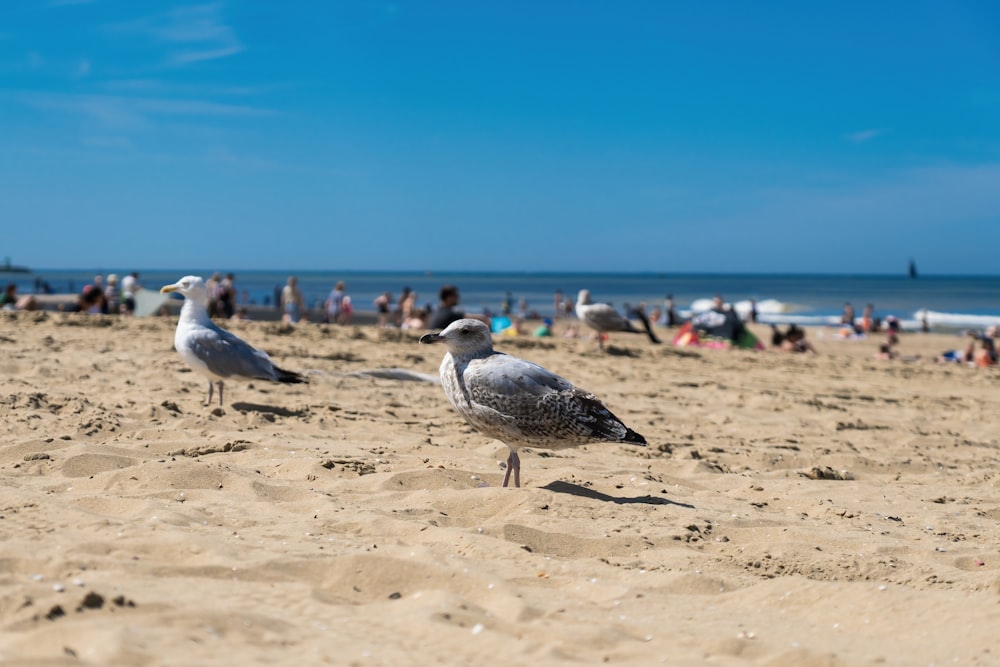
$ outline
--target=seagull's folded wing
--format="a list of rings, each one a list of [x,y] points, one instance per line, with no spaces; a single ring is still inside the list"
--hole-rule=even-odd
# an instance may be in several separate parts
[[[595,396],[578,388],[563,378],[533,363],[503,354],[496,354],[486,358],[470,362],[464,374],[464,380],[474,409],[490,410],[505,416],[523,437],[546,441],[548,447],[560,441],[568,446],[594,439],[617,440],[624,437],[627,429]]]
[[[275,376],[274,366],[265,352],[256,349],[230,332],[219,329],[204,329],[188,334],[184,340],[184,345],[207,366],[212,373],[223,378],[238,377],[274,380]]]
[[[628,330],[633,328],[626,318],[625,318],[611,306],[607,304],[599,303],[601,304],[591,304],[585,307],[584,314],[584,318],[586,323],[593,328],[599,331],[617,331]]]

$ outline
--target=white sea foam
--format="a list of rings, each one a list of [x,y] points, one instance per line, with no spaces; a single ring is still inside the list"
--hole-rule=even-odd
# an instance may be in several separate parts
[[[902,330],[919,331],[923,329],[925,320],[928,328],[935,330],[961,330],[966,329],[983,330],[991,326],[1000,326],[1000,316],[982,315],[966,313],[954,313],[925,310],[918,310],[908,315],[880,314],[879,318],[883,323],[890,317],[898,317]],[[837,326],[842,322],[839,314],[809,314],[809,307],[773,299],[757,300],[758,323],[786,325],[794,323],[800,326],[820,327]],[[689,318],[696,314],[711,310],[713,306],[713,298],[701,298],[693,301],[689,309],[680,311],[682,317]],[[743,300],[730,305],[744,320],[751,310],[751,301]]]
[[[913,320],[915,328],[919,328],[924,317],[931,328],[937,327],[941,328],[958,329],[962,328],[973,329],[984,329],[990,326],[1000,326],[1000,316],[976,315],[971,314],[938,312],[925,310],[920,310],[913,313]]]
[[[784,302],[774,299],[764,299],[756,302],[757,315],[770,315],[792,313],[803,310],[803,306]],[[713,306],[713,299],[703,298],[691,302],[690,311],[696,313],[711,310]],[[741,317],[746,317],[751,310],[752,304],[750,300],[742,300],[730,305]]]

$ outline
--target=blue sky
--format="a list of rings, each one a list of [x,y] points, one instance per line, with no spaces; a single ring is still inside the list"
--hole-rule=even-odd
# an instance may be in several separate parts
[[[121,268],[515,270],[898,273],[912,256],[924,274],[996,274],[1000,221],[1000,6],[992,2],[433,2],[145,2],[141,0],[11,0],[0,4],[0,192],[4,230],[0,256],[38,268]]]

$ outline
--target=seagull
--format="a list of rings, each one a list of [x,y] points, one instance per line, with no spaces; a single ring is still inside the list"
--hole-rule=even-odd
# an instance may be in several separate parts
[[[464,419],[485,435],[502,441],[511,449],[502,486],[507,487],[513,471],[514,487],[520,487],[520,463],[517,450],[521,447],[561,449],[597,442],[620,442],[646,446],[645,438],[626,426],[594,395],[576,387],[567,380],[534,363],[494,350],[490,328],[480,320],[460,319],[438,333],[426,334],[420,338],[419,343],[444,343],[447,349],[440,367],[441,384],[448,399]]]
[[[175,283],[161,288],[160,293],[178,292],[185,297],[174,338],[175,349],[190,367],[209,378],[209,387],[207,405],[211,405],[213,393],[213,382],[218,384],[220,407],[223,402],[223,381],[231,378],[258,379],[287,383],[305,383],[308,379],[297,373],[284,370],[274,365],[266,353],[255,348],[234,334],[215,325],[209,317],[206,309],[207,289],[203,279],[197,276],[185,276]]]
[[[656,344],[662,343],[654,333],[648,318],[641,307],[633,311],[645,326],[645,331],[636,328],[628,319],[617,312],[611,305],[603,303],[592,303],[589,290],[583,289],[579,291],[575,311],[579,319],[598,332],[599,347],[604,350],[603,339],[603,334],[611,332],[646,333],[652,342]]]

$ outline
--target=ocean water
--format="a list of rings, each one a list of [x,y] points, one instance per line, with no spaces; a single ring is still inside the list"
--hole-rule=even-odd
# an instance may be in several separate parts
[[[554,312],[554,296],[557,290],[573,301],[579,289],[590,289],[594,300],[611,303],[617,307],[646,303],[648,311],[663,304],[666,294],[673,294],[678,311],[683,315],[706,308],[716,293],[739,310],[747,309],[750,299],[756,299],[760,321],[781,324],[822,325],[838,323],[845,302],[852,303],[858,316],[867,303],[874,304],[876,317],[897,316],[905,329],[919,329],[923,316],[934,330],[952,330],[1000,325],[1000,276],[921,276],[913,280],[906,276],[620,273],[520,273],[349,271],[235,271],[237,290],[248,303],[273,306],[276,293],[291,275],[296,275],[309,307],[318,309],[335,283],[343,279],[356,310],[373,310],[372,300],[386,290],[397,300],[404,285],[418,292],[418,303],[436,305],[439,287],[448,283],[460,288],[462,306],[469,312],[500,312],[508,293],[516,314],[520,300],[526,300],[528,311],[550,317]],[[20,294],[36,292],[36,282],[46,282],[55,293],[77,293],[98,274],[116,273],[121,276],[134,269],[54,270],[0,274],[0,281],[17,283]],[[139,270],[141,285],[156,290],[188,273],[209,277],[214,271]]]

